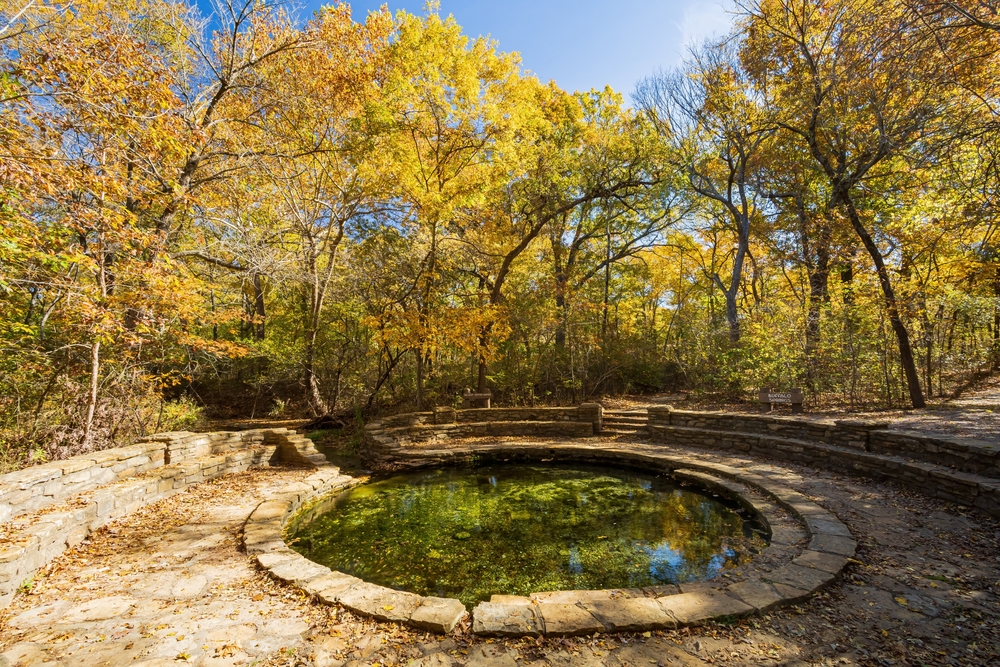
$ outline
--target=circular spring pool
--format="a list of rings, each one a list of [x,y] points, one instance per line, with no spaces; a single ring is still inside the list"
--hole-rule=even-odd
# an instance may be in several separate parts
[[[470,606],[495,594],[525,595],[539,591],[641,587],[706,579],[747,560],[764,544],[762,527],[734,504],[707,492],[681,487],[669,478],[629,470],[559,465],[501,465],[477,468],[433,470],[394,476],[354,488],[323,504],[320,512],[309,513],[292,526],[291,546],[309,559],[380,585],[426,595],[457,598]]]

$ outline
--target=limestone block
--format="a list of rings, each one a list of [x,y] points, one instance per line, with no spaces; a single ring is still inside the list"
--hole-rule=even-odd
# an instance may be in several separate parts
[[[255,559],[258,565],[264,569],[270,569],[284,562],[300,557],[290,549],[283,552],[275,552],[257,555]]]
[[[767,611],[783,603],[784,599],[769,583],[762,581],[747,581],[730,586],[727,590],[729,594],[733,595],[759,612]]]
[[[583,403],[578,408],[578,412],[577,421],[591,423],[593,426],[593,433],[599,433],[603,428],[603,407],[598,403]]]
[[[406,592],[397,591],[365,582],[354,585],[339,596],[338,601],[344,606],[354,611],[385,621],[406,622],[421,603],[421,596]]]
[[[457,419],[457,411],[451,407],[435,407],[433,413],[433,424],[448,424],[455,423]]]
[[[115,505],[115,497],[113,489],[103,489],[94,493],[92,497],[92,501],[95,505],[97,517],[106,517],[110,515]]]
[[[646,587],[642,589],[645,594],[650,597],[662,597],[679,594],[681,591],[679,586],[672,584],[666,584],[654,586]]]
[[[317,564],[297,554],[288,560],[268,568],[271,575],[283,581],[300,586],[305,583],[331,573],[330,568]]]
[[[677,623],[653,598],[620,598],[612,600],[595,600],[586,602],[582,605],[600,621],[609,632],[636,632],[676,627]]]
[[[596,619],[591,613],[582,607],[575,604],[570,604],[547,602],[537,604],[537,611],[541,618],[544,632],[547,636],[568,636],[589,635],[604,630],[604,624]]]
[[[472,613],[473,617],[472,633],[476,634],[492,636],[531,636],[536,637],[541,635],[541,626],[533,605],[481,602],[475,608]]]
[[[21,490],[27,490],[38,484],[46,482],[62,475],[61,469],[50,464],[24,469],[4,476],[9,479],[0,480],[6,484],[10,484]]]
[[[491,595],[490,602],[494,603],[509,604],[516,604],[529,605],[533,602],[530,598],[522,596],[498,594]]]
[[[658,601],[662,608],[681,624],[690,625],[696,624],[708,619],[729,616],[739,616],[754,612],[754,607],[733,597],[718,593],[686,593],[679,595],[661,598]]]
[[[249,523],[255,523],[273,519],[283,520],[291,511],[291,502],[270,500],[262,503],[254,510],[249,519]]]
[[[339,601],[339,596],[345,593],[355,585],[363,583],[361,579],[333,570],[330,574],[314,579],[302,586],[307,593],[314,595],[327,604],[333,604]]]
[[[281,539],[275,538],[273,539],[264,539],[252,542],[248,540],[245,541],[245,547],[248,554],[252,555],[271,552],[282,551],[288,547]]]
[[[847,526],[830,515],[823,519],[815,518],[814,514],[805,517],[805,522],[811,534],[824,534],[835,535],[843,537],[851,538],[852,536]]]
[[[419,607],[414,610],[409,619],[410,624],[433,632],[444,633],[449,633],[467,614],[465,607],[459,600],[452,598],[424,597]]]
[[[808,548],[815,551],[820,551],[847,557],[853,557],[855,553],[857,544],[854,539],[834,535],[822,534],[818,534],[813,536],[809,543]]]
[[[574,604],[602,600],[609,600],[615,597],[625,597],[620,593],[609,589],[603,590],[580,590],[558,591],[531,593],[529,600],[536,603],[543,602],[561,604]],[[513,596],[503,596],[506,597],[515,597]]]
[[[835,575],[825,571],[796,564],[789,564],[763,576],[765,580],[775,583],[782,584],[806,591],[814,592],[826,586],[835,579]]]
[[[847,565],[847,558],[842,556],[817,551],[805,550],[797,557],[792,562],[802,567],[813,568],[832,574],[837,574]]]

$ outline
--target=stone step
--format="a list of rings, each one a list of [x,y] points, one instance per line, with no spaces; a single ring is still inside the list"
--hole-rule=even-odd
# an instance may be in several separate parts
[[[605,415],[603,419],[603,423],[625,424],[641,426],[646,426],[649,420],[645,417],[634,417],[630,416],[626,417],[618,416],[609,416]]]
[[[597,434],[603,436],[628,435],[639,435],[641,431],[636,429],[616,428],[609,429],[605,427]]]

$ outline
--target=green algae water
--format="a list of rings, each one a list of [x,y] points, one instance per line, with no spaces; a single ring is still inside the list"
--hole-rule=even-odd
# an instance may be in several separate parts
[[[555,465],[500,465],[480,468],[434,470],[395,476],[348,490],[302,518],[293,529],[292,546],[309,559],[377,584],[424,595],[457,598],[470,606],[495,594],[525,595],[539,591],[637,587],[707,579],[743,561],[761,544],[760,527],[730,504],[705,493],[682,488],[668,478],[625,470]]]

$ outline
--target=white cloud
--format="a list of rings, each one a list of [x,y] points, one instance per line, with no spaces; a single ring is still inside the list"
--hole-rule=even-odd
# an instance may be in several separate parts
[[[681,42],[686,49],[698,45],[706,39],[711,37],[724,35],[732,27],[734,3],[730,0],[692,0],[684,9],[682,18],[676,25],[682,36]]]

